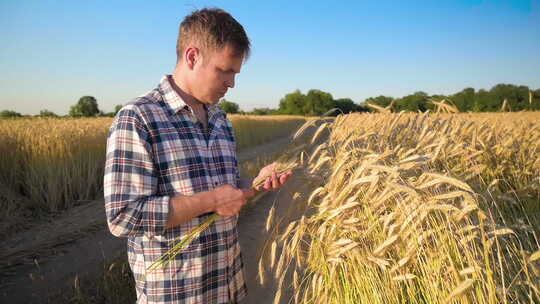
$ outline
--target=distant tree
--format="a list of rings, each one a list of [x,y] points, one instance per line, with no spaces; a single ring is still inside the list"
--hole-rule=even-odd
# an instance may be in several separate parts
[[[326,113],[333,108],[337,108],[341,110],[331,114],[332,115],[337,115],[341,113],[348,113],[356,111],[367,111],[367,109],[354,103],[350,98],[345,98],[334,100],[330,93],[315,89],[310,89],[306,95],[302,94],[299,90],[295,90],[294,92],[287,94],[280,100],[279,109],[270,111],[269,114],[284,114],[295,115],[318,116]]]
[[[124,105],[119,104],[115,106],[114,109],[113,114],[115,115],[120,111],[123,106]]]
[[[77,104],[71,107],[69,112],[69,116],[76,117],[94,117],[100,114],[96,98],[92,96],[84,96],[79,99]]]
[[[41,110],[38,116],[41,117],[58,117],[58,115],[53,112],[46,109],[42,110]]]
[[[360,112],[370,112],[370,109],[363,103],[359,105],[357,105],[357,111]]]
[[[532,96],[531,105],[532,105],[531,108],[536,111],[539,111],[540,109],[540,89],[538,89],[534,91],[531,91]]]
[[[223,99],[219,102],[219,106],[223,109],[223,111],[230,114],[234,114],[238,113],[239,109],[239,105],[233,102]]]
[[[269,115],[273,112],[275,111],[275,110],[268,108],[254,108],[251,112],[250,114],[257,115]]]
[[[323,114],[329,110],[335,107],[335,103],[331,94],[317,89],[312,89],[306,94],[305,101],[303,108],[304,115],[311,116],[318,116]]]
[[[473,88],[466,88],[461,91],[455,94],[450,96],[449,98],[458,109],[461,112],[465,112],[472,111],[474,106],[475,98],[475,89]]]
[[[428,109],[428,101],[431,99],[427,93],[419,91],[411,95],[406,96],[402,98],[396,100],[396,111],[410,111],[415,112],[419,111],[423,112]]]
[[[358,111],[360,110],[359,106],[353,102],[350,98],[343,98],[335,100],[335,107],[338,108],[345,114]]]
[[[496,111],[501,107],[497,107],[498,103],[492,100],[490,95],[489,92],[483,89],[480,89],[475,95],[475,100],[473,108],[473,112],[481,112]]]
[[[123,106],[124,105],[116,105],[113,110],[112,112],[106,112],[100,111],[99,116],[102,117],[115,117],[118,112],[120,111]]]
[[[529,97],[529,88],[526,86],[517,86],[510,84],[496,84],[489,92],[489,93],[494,104],[495,111],[500,109],[505,99],[506,99],[512,111],[530,110]]]
[[[386,96],[380,95],[381,96],[367,98],[362,104],[363,107],[369,111],[374,112],[376,112],[376,110],[372,109],[367,106],[368,104],[372,104],[386,108],[387,107],[394,101],[394,98]]]
[[[435,95],[428,96],[428,98],[424,106],[426,108],[426,112],[428,110],[435,111],[437,110],[437,106],[436,105],[432,103],[432,101],[441,102],[444,100],[444,103],[451,104],[449,105],[454,105],[454,102],[447,96],[439,94],[435,94]]]
[[[23,116],[19,113],[14,111],[8,110],[2,110],[4,111],[0,111],[0,118],[8,118],[21,117]]]
[[[296,115],[304,115],[303,105],[304,105],[306,96],[299,91],[301,90],[296,90],[292,93],[287,94],[280,100],[279,107],[279,112],[283,114]]]

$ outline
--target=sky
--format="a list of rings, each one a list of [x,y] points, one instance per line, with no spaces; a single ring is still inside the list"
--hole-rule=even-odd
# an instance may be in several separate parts
[[[540,0],[526,1],[383,1],[171,1],[50,1],[0,0],[0,110],[6,109],[33,115],[44,109],[63,115],[84,95],[94,96],[103,112],[112,111],[115,105],[122,104],[155,88],[163,75],[172,73],[176,60],[175,49],[179,24],[185,16],[194,10],[206,7],[219,7],[231,13],[244,27],[252,42],[252,54],[237,76],[235,86],[224,98],[239,104],[241,109],[249,111],[255,107],[277,108],[281,98],[297,89],[304,93],[313,88],[331,93],[334,98],[350,98],[358,104],[369,97],[382,95],[399,97],[421,91],[431,94],[453,94],[467,87],[488,89],[499,83],[526,85],[533,89],[540,89]]]

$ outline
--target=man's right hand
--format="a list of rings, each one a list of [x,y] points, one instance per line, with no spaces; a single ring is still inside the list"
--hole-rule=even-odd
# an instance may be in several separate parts
[[[190,196],[180,196],[172,197],[169,203],[169,212],[166,227],[171,228],[182,224],[204,213],[213,212],[223,216],[233,216],[238,214],[243,205],[247,204],[247,200],[255,195],[254,189],[246,190],[238,189],[230,185],[222,185],[210,191],[201,192]]]
[[[213,211],[220,215],[225,216],[232,216],[237,215],[242,207],[246,204],[248,199],[253,197],[255,195],[255,191],[252,189],[247,190],[243,189],[238,189],[232,186],[227,184],[228,185],[223,185],[216,188],[211,191],[213,197],[214,205],[214,209]]]

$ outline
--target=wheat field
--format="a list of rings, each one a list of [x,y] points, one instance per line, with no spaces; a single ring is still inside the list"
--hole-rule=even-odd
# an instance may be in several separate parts
[[[8,119],[0,120],[0,189],[0,205],[3,215],[10,216],[16,209],[41,210],[48,212],[56,212],[67,209],[81,201],[97,199],[102,197],[102,185],[107,133],[113,118],[95,118],[65,119],[43,118],[27,118],[23,119]],[[238,150],[245,149],[291,133],[305,122],[305,118],[296,116],[263,116],[229,115],[236,133]]]
[[[301,211],[288,225],[282,225],[271,211],[267,221],[267,230],[272,232],[259,265],[259,276],[264,285],[267,275],[273,275],[279,284],[274,303],[280,303],[282,291],[292,290],[295,303],[540,303],[540,163],[540,113],[485,113],[479,114],[384,113],[378,114],[352,114],[339,116],[335,121],[323,123],[314,135],[320,138],[309,153],[302,153],[299,159],[303,164],[299,174],[309,182],[312,190],[293,194],[294,205]]]

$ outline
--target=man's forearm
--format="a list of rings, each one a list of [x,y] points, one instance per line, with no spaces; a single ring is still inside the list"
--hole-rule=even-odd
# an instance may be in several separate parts
[[[189,196],[179,196],[170,198],[169,207],[168,219],[166,227],[171,228],[182,224],[204,213],[212,212],[215,208],[216,203],[212,194],[208,191],[206,192],[202,192]]]

